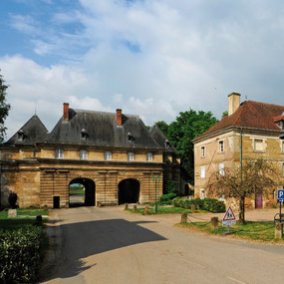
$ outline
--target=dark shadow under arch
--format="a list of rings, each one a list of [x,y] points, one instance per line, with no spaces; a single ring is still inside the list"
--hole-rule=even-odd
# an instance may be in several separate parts
[[[95,206],[95,183],[93,180],[86,178],[77,178],[72,180],[69,184],[69,207],[88,206]]]
[[[120,182],[118,186],[118,202],[119,204],[130,203],[136,203],[139,201],[140,185],[139,181],[135,179],[125,179]]]

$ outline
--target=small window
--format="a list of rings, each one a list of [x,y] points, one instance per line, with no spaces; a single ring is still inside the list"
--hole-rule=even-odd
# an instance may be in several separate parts
[[[106,151],[108,152],[105,152],[105,160],[109,161],[112,160],[112,153],[110,151]]]
[[[206,196],[205,191],[202,187],[202,189],[200,189],[200,199],[204,199]]]
[[[80,159],[83,160],[87,160],[88,158],[88,152],[85,150],[80,150]]]
[[[206,175],[206,167],[205,166],[201,166],[200,171],[200,177],[201,179],[205,179]]]
[[[219,173],[222,177],[223,176],[225,175],[224,164],[225,163],[220,163],[219,166]]]
[[[204,158],[205,156],[205,146],[201,146],[201,157]]]
[[[284,153],[284,141],[280,141],[282,142],[281,145],[281,152]]]
[[[23,130],[22,129],[18,131],[18,141],[22,142],[24,140],[25,136]]]
[[[87,140],[88,136],[87,130],[84,128],[82,128],[81,131],[81,139],[83,140]]]
[[[218,151],[220,152],[224,152],[224,141],[222,140],[218,142]]]
[[[254,151],[259,152],[263,152],[264,150],[264,144],[262,139],[255,139],[254,142]]]
[[[55,156],[57,159],[61,159],[64,158],[64,150],[61,148],[57,148],[55,152]]]
[[[132,152],[128,152],[128,161],[134,161],[135,159],[135,154]]]
[[[147,161],[153,161],[153,153],[152,152],[148,152],[147,155]]]

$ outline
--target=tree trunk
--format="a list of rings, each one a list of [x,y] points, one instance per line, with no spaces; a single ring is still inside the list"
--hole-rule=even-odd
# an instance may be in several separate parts
[[[246,223],[245,222],[245,195],[240,197],[239,208],[239,222],[242,224]]]

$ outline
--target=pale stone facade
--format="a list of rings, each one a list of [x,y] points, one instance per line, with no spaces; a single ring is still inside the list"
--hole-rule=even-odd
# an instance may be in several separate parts
[[[282,114],[284,110],[284,106],[277,106],[255,102],[246,102],[241,105],[236,106],[239,101],[240,94],[233,93],[229,95],[229,116],[215,125],[204,134],[194,140],[195,176],[195,196],[202,198],[208,196],[207,190],[210,176],[216,171],[220,172],[226,168],[239,167],[241,162],[241,156],[243,161],[260,157],[267,159],[276,163],[282,171],[284,179],[284,141],[278,138],[282,129],[277,127],[273,127],[273,118]],[[260,197],[262,205],[257,205],[257,197],[247,198],[246,205],[253,208],[257,207],[263,207],[271,205],[275,200],[273,189],[270,196]],[[256,118],[257,122],[251,122],[249,118],[255,117],[255,113],[250,113],[251,105],[257,109],[258,106],[265,107],[265,112],[261,113]],[[236,204],[232,199],[226,201],[228,205]],[[264,120],[269,120],[269,122],[261,122],[261,118]],[[221,196],[214,196],[218,198],[224,198]],[[273,109],[270,114],[269,112],[269,110]]]
[[[131,201],[142,203],[155,202],[159,198],[163,191],[164,162],[163,158],[165,151],[151,136],[144,125],[137,117],[125,116],[125,123],[117,118],[116,114],[99,114],[99,119],[111,120],[112,125],[108,128],[115,133],[107,133],[107,128],[95,121],[94,124],[99,126],[94,127],[96,138],[92,140],[93,131],[90,124],[81,125],[75,124],[70,117],[65,121],[66,112],[71,110],[64,103],[64,115],[61,124],[63,130],[57,131],[58,126],[50,133],[29,140],[33,132],[44,132],[44,128],[39,129],[40,122],[36,116],[32,118],[33,123],[28,122],[26,128],[24,127],[5,144],[1,148],[1,205],[6,206],[9,192],[16,192],[18,196],[18,206],[23,207],[44,207],[69,207],[69,187],[72,182],[80,180],[89,191],[86,201],[87,205],[114,205]],[[77,142],[75,141],[77,133],[74,129],[79,129],[79,134],[86,131],[82,127],[88,127],[88,139],[82,139]],[[69,137],[65,142],[57,133],[62,132],[70,122],[69,130],[74,134],[65,134]],[[136,188],[137,196],[133,197],[131,187]],[[90,119],[98,115],[95,113],[88,113]],[[125,137],[131,135],[133,141],[128,141]],[[84,112],[80,111],[78,117],[85,116]],[[125,186],[123,181],[128,181],[131,186]],[[56,140],[52,140],[52,135],[56,136]],[[118,195],[123,191],[122,197]],[[107,142],[102,141],[107,137]],[[74,137],[75,142],[71,141]]]

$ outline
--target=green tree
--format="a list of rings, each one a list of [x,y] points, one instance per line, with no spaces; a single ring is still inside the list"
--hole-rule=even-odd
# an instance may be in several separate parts
[[[253,160],[244,160],[242,167],[238,166],[231,168],[225,168],[223,172],[218,171],[212,174],[209,180],[208,187],[208,191],[209,195],[219,197],[217,196],[223,195],[226,197],[232,197],[239,201],[239,219],[240,223],[245,223],[245,198],[254,196],[258,194],[263,194],[268,193],[279,184],[281,175],[280,169],[275,163],[260,158]]]
[[[0,142],[3,142],[4,137],[6,133],[6,127],[4,126],[4,122],[6,118],[8,115],[10,109],[10,105],[6,103],[6,91],[8,87],[5,83],[5,82],[2,75],[0,73]]]
[[[185,112],[181,112],[174,122],[169,124],[167,132],[167,136],[171,144],[174,146],[181,158],[181,165],[184,173],[189,181],[192,182],[194,181],[194,157],[193,144],[192,140],[203,133],[207,130],[218,121],[211,112],[197,111],[191,109]]]

